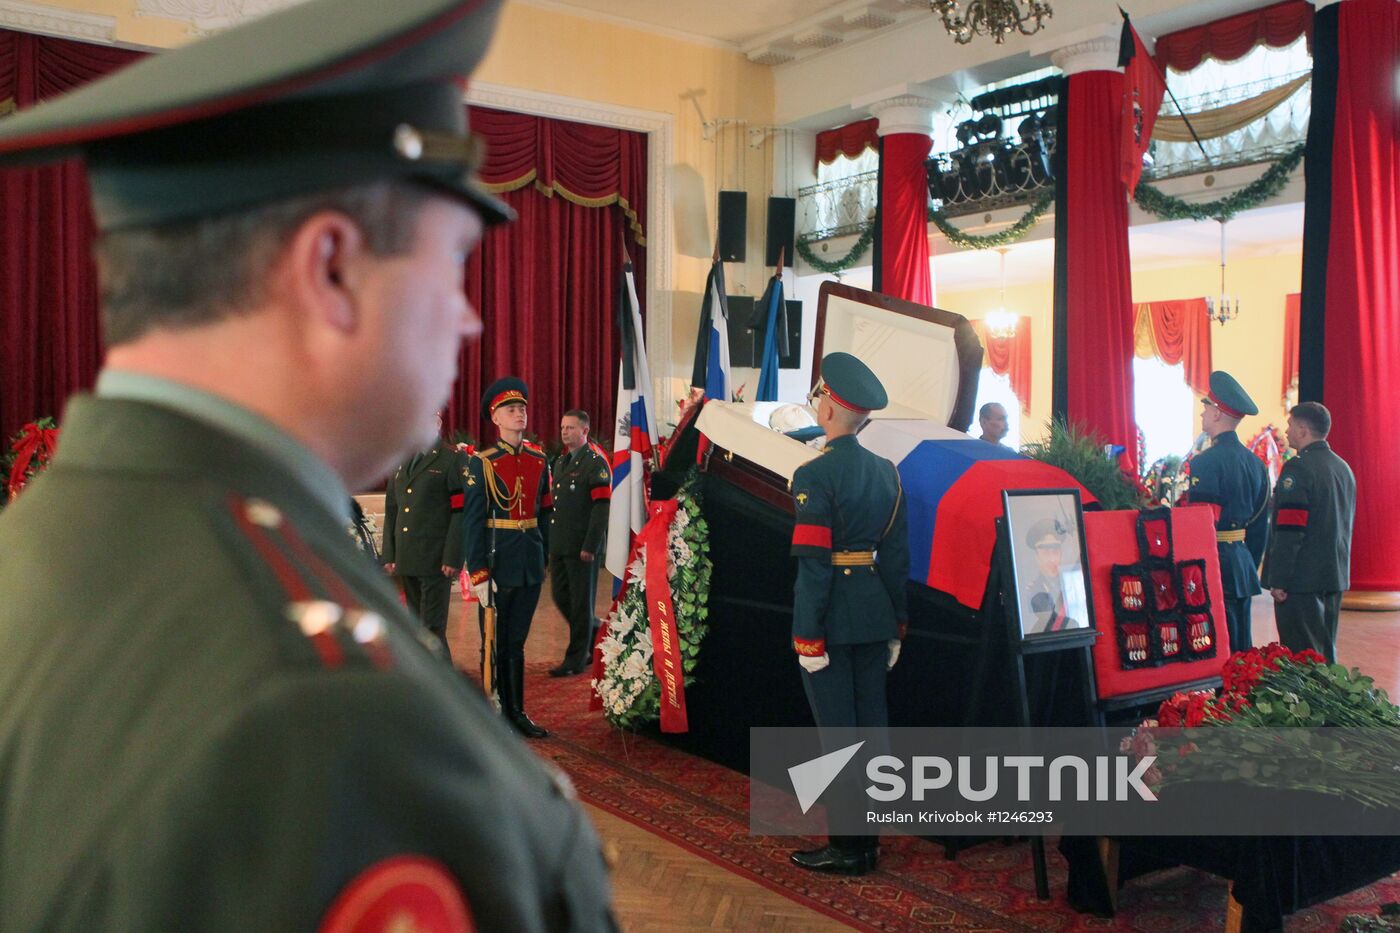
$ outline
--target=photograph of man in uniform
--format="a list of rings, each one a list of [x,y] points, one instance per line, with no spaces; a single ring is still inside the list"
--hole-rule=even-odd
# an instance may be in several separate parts
[[[1084,628],[1088,626],[1087,600],[1073,496],[1053,495],[1010,498],[1010,531],[1014,552],[1019,615],[1023,636]]]

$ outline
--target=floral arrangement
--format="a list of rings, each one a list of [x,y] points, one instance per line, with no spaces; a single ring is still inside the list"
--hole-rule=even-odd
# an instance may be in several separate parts
[[[609,722],[621,728],[631,728],[660,719],[661,688],[654,671],[652,637],[647,610],[646,573],[649,560],[666,560],[686,686],[692,683],[700,646],[708,630],[708,604],[712,566],[709,556],[708,526],[702,515],[697,476],[693,469],[677,495],[679,506],[670,525],[665,554],[649,554],[647,545],[637,547],[627,568],[623,591],[604,624],[605,632],[598,645],[603,664],[602,677],[591,682]]]
[[[52,417],[44,417],[26,425],[13,435],[4,457],[0,462],[0,477],[4,484],[5,499],[12,501],[28,483],[48,466],[55,452],[60,431]]]
[[[1400,726],[1400,711],[1370,677],[1356,669],[1328,663],[1314,650],[1294,652],[1277,643],[1233,654],[1223,667],[1221,690],[1177,693],[1160,705],[1156,718],[1147,720],[1121,746],[1140,758],[1157,754],[1157,763],[1144,774],[1144,782],[1155,789],[1190,780],[1230,781],[1281,789],[1306,790],[1348,798],[1369,806],[1400,807],[1400,784],[1382,763],[1395,761],[1400,735],[1388,731]],[[1326,737],[1317,727],[1346,727]],[[1241,729],[1259,730],[1250,736],[1241,735]]]
[[[1174,506],[1189,487],[1189,474],[1183,471],[1184,463],[1182,458],[1169,454],[1147,466],[1142,477],[1142,483],[1149,503],[1153,506]]]
[[[1023,445],[1022,452],[1028,457],[1063,469],[1095,496],[1104,509],[1136,509],[1141,507],[1142,495],[1138,487],[1137,477],[1126,474],[1113,456],[1108,455],[1102,438],[1090,430],[1056,419],[1050,423],[1046,439]]]

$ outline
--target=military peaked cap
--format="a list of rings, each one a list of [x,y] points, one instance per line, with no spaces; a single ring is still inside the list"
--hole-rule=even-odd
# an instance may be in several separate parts
[[[888,403],[886,391],[878,378],[864,363],[851,354],[843,352],[834,352],[823,357],[820,374],[825,386],[825,392],[836,404],[853,411],[864,413],[884,409]]]
[[[462,87],[488,48],[502,0],[312,0],[188,46],[152,56],[72,93],[0,120],[0,166],[38,163],[79,156],[86,160],[98,227],[105,231],[194,220],[315,192],[397,178],[421,182],[472,204],[488,225],[512,218],[511,209],[485,191],[475,177],[483,149],[468,132]]]
[[[1209,385],[1210,390],[1206,401],[1214,405],[1227,415],[1236,418],[1257,415],[1259,410],[1255,403],[1240,385],[1236,379],[1224,371],[1215,371],[1210,374]]]
[[[1025,541],[1028,547],[1035,548],[1045,541],[1047,537],[1052,538],[1054,543],[1062,543],[1068,536],[1068,532],[1064,525],[1058,520],[1049,518],[1042,518],[1031,525],[1026,535]]]
[[[482,417],[489,420],[493,412],[502,405],[513,403],[528,404],[528,387],[521,378],[513,376],[506,376],[497,380],[486,389],[482,396],[481,411]]]

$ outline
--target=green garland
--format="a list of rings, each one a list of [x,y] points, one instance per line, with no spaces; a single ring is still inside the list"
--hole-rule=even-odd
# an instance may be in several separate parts
[[[953,245],[967,249],[982,250],[1007,246],[1022,239],[1035,225],[1054,202],[1055,192],[1052,188],[1042,193],[1020,219],[1010,227],[990,235],[974,235],[965,233],[953,225],[941,209],[929,208],[928,217]]]
[[[1242,212],[1256,208],[1277,195],[1284,189],[1290,176],[1303,160],[1305,145],[1299,144],[1275,162],[1254,182],[1227,196],[1210,202],[1194,203],[1165,194],[1147,182],[1139,182],[1134,199],[1139,207],[1145,211],[1165,220],[1214,220],[1225,222]]]
[[[797,245],[797,252],[808,265],[820,272],[827,274],[838,273],[855,265],[870,247],[873,241],[875,230],[873,223],[869,223],[864,228],[851,249],[845,256],[830,261],[821,259],[812,249],[812,240],[798,240]]]

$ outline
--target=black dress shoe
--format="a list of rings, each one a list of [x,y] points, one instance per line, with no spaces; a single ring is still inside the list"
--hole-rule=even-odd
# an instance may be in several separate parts
[[[873,870],[875,866],[875,852],[845,852],[829,845],[819,849],[794,852],[791,857],[791,861],[798,866],[809,870],[844,875],[863,875]]]
[[[527,715],[522,712],[510,717],[510,721],[516,730],[524,737],[530,739],[548,738],[549,732],[529,719]]]
[[[585,672],[588,668],[588,664],[584,662],[572,664],[566,662],[548,671],[549,676],[557,678],[577,675]]]

